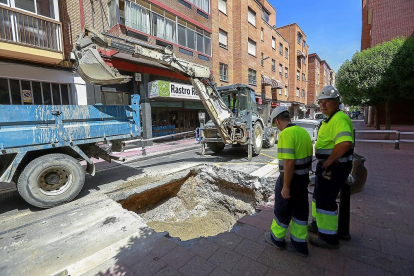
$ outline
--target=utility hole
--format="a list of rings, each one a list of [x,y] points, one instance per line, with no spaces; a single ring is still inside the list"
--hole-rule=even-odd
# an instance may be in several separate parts
[[[241,217],[255,213],[255,206],[267,200],[273,190],[271,183],[265,179],[261,179],[239,172],[208,165],[203,165],[193,169],[184,177],[131,196],[120,202],[124,208],[139,214],[151,228],[158,232],[167,231],[170,236],[179,238],[183,241],[201,237],[215,236],[220,233],[230,231]]]

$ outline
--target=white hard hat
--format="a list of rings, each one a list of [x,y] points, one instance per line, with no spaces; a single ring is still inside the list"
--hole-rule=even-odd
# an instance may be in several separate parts
[[[271,114],[271,122],[273,122],[274,118],[275,118],[279,115],[284,112],[289,112],[287,108],[283,106],[279,106],[275,108]]]
[[[317,100],[328,99],[338,99],[340,102],[340,95],[338,90],[334,87],[329,85],[324,87],[323,88],[320,92],[317,98]]]

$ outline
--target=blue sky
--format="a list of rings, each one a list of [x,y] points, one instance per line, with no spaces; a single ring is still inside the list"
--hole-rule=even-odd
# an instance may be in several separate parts
[[[362,0],[342,0],[338,1],[322,0],[268,0],[271,5],[276,9],[276,26],[279,27],[296,22],[305,33],[307,37],[307,42],[309,46],[309,53],[317,53],[322,60],[326,60],[332,69],[337,72],[342,63],[347,59],[350,59],[355,52],[360,50],[361,32],[362,25],[361,18]],[[274,25],[273,21],[270,25]]]

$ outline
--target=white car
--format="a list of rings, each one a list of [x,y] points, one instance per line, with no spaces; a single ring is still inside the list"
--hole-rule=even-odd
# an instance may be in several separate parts
[[[325,119],[326,119],[326,115],[325,115],[322,113],[315,113],[315,120],[321,121]]]

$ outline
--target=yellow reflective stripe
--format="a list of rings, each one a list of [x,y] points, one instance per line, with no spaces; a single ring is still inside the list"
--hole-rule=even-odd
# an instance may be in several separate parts
[[[271,230],[274,236],[278,239],[283,239],[286,235],[288,229],[287,227],[283,227],[278,224],[275,219],[273,219],[271,227]]]
[[[335,143],[337,139],[341,137],[348,136],[352,138],[352,133],[347,131],[342,131],[344,132],[339,132],[333,140]]]
[[[308,232],[307,221],[300,221],[294,218],[293,218],[291,222],[291,238],[296,241],[299,242],[306,242],[306,240]]]
[[[313,220],[316,220],[316,203],[313,199],[312,201],[312,216]]]
[[[316,209],[316,219],[317,225],[319,232],[329,234],[336,234],[338,227],[338,217],[337,212],[332,212],[324,211],[320,209]]]

